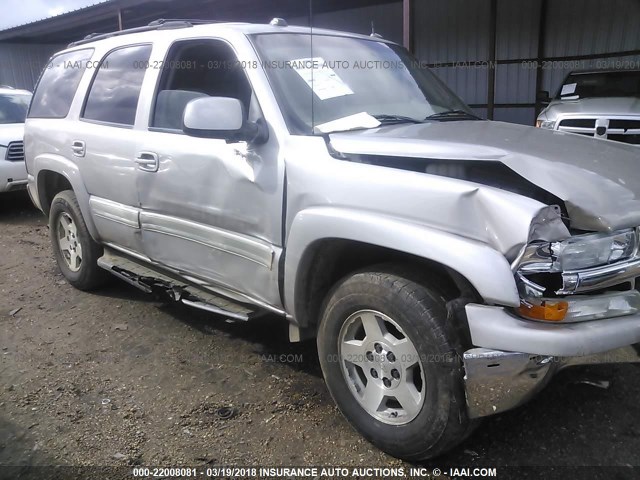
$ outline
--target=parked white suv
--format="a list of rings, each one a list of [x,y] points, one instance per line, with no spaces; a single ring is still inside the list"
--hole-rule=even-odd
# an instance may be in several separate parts
[[[637,362],[640,337],[640,293],[634,284],[640,273],[640,172],[636,147],[529,127],[480,120],[432,72],[420,68],[404,48],[379,38],[289,25],[278,19],[270,25],[229,24],[199,25],[176,21],[86,39],[55,55],[36,88],[25,131],[30,195],[49,218],[52,246],[60,269],[72,285],[87,290],[98,287],[107,271],[147,292],[242,321],[260,321],[260,314],[270,311],[289,323],[291,341],[316,337],[323,374],[331,394],[348,420],[369,440],[391,454],[414,461],[439,455],[463,440],[477,424],[476,419],[516,407],[540,390],[559,369],[580,363]]]
[[[0,89],[0,193],[25,188],[27,184],[27,175],[25,164],[23,141],[25,119],[31,98],[31,92],[24,90],[20,90],[9,87],[3,86]]]

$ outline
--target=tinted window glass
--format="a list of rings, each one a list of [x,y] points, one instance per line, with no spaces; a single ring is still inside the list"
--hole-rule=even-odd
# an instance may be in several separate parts
[[[145,67],[149,59],[151,51],[151,45],[139,46],[122,48],[114,51],[105,57],[97,73],[93,83],[84,109],[83,118],[88,119],[120,124],[130,125],[134,124],[139,96],[145,72]]]
[[[24,123],[28,107],[31,99],[31,95],[23,94],[16,94],[12,95],[0,95],[0,124]]]
[[[86,49],[67,53],[53,57],[47,65],[37,86],[29,113],[29,117],[48,118],[63,118],[67,116],[81,78],[93,53],[93,49]]]

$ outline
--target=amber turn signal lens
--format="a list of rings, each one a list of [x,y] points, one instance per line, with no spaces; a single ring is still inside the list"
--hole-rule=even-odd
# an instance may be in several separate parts
[[[528,303],[522,302],[518,310],[521,315],[525,317],[537,320],[556,322],[560,322],[566,317],[568,309],[568,302],[564,301],[542,301],[541,305],[536,305]]]

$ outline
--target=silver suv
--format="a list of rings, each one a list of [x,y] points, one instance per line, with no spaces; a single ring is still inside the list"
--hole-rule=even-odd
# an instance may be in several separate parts
[[[542,111],[537,120],[538,127],[579,134],[600,139],[606,139],[640,146],[640,70],[621,70],[605,71],[592,71],[572,72],[565,80],[554,100]]]
[[[344,416],[366,438],[388,453],[411,461],[445,453],[471,433],[479,418],[511,409],[531,398],[560,369],[575,364],[637,361],[640,338],[640,295],[634,281],[640,274],[640,154],[634,147],[529,127],[480,120],[429,71],[420,68],[404,48],[380,38],[290,26],[278,19],[270,25],[158,22],[144,28],[89,38],[54,56],[39,81],[27,121],[25,137],[31,199],[49,218],[53,251],[62,272],[71,284],[86,291],[99,287],[108,272],[145,291],[237,320],[257,321],[267,311],[288,321],[292,342],[315,337],[326,384]]]

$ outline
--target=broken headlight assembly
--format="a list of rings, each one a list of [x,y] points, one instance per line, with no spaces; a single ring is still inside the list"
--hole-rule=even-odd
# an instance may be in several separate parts
[[[570,323],[629,315],[640,311],[640,293],[634,288],[635,277],[640,275],[640,259],[638,255],[638,229],[628,229],[611,233],[599,233],[574,236],[559,242],[530,242],[513,265],[522,301],[517,313],[526,318],[535,320]],[[592,294],[584,296],[584,291]]]

